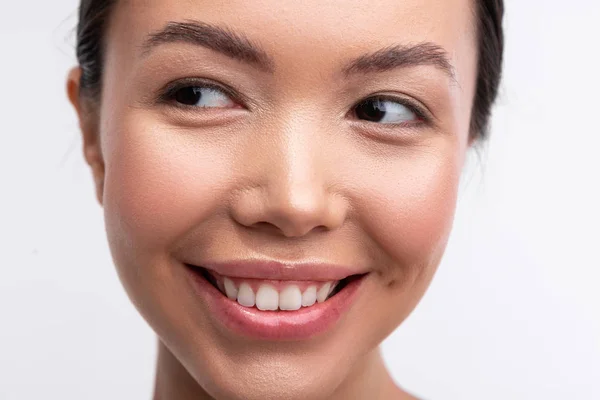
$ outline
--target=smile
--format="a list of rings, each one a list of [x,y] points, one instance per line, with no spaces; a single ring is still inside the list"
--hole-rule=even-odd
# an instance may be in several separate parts
[[[316,265],[291,268],[271,263],[267,265],[263,263],[248,265],[239,263],[205,266],[186,265],[197,293],[207,304],[216,323],[235,333],[254,338],[273,340],[295,340],[306,339],[329,330],[348,310],[356,298],[367,273],[349,274],[348,270],[341,268],[328,268]],[[301,279],[302,275],[311,278]]]

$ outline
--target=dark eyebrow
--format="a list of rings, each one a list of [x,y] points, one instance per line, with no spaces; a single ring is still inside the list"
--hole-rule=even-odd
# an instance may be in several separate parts
[[[162,44],[181,42],[189,43],[211,49],[232,58],[255,66],[262,70],[269,72],[273,72],[275,63],[261,47],[244,36],[229,29],[194,20],[189,20],[182,22],[170,22],[161,30],[150,34],[142,46],[142,54],[146,55],[154,48]],[[414,45],[395,45],[358,57],[347,64],[343,69],[345,75],[385,72],[393,69],[411,67],[422,65],[432,65],[446,73],[451,79],[455,80],[454,69],[445,50],[437,44],[429,42]]]
[[[431,65],[441,70],[445,73],[454,81],[455,77],[454,69],[447,53],[442,47],[430,42],[426,42],[414,45],[401,45],[391,46],[372,53],[361,56],[347,64],[343,70],[345,75],[360,74],[376,72],[384,72],[398,68],[412,67],[422,65]]]
[[[142,46],[143,54],[148,54],[153,48],[166,43],[182,42],[189,43],[211,49],[232,58],[255,66],[266,71],[272,71],[274,66],[272,59],[257,45],[244,36],[234,32],[229,29],[212,25],[198,21],[190,20],[183,22],[169,22],[164,29],[150,34]]]

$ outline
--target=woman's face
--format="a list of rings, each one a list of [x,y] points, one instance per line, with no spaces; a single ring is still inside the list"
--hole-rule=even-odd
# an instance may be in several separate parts
[[[132,301],[174,355],[207,392],[216,397],[238,396],[246,399],[293,398],[327,397],[347,380],[359,377],[375,347],[407,317],[424,293],[442,256],[452,224],[459,177],[469,142],[469,123],[476,76],[476,43],[472,5],[469,0],[282,1],[120,0],[112,13],[107,34],[101,104],[92,117],[83,117],[87,161],[92,164],[104,210],[110,246],[119,275]],[[347,277],[338,293],[314,305],[314,290]],[[253,300],[265,308],[290,308],[299,310],[262,311],[250,306]]]

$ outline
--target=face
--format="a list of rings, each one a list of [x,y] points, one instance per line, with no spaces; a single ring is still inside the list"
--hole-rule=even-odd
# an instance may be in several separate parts
[[[343,383],[360,375],[373,351],[411,312],[426,290],[442,255],[451,228],[460,173],[469,143],[469,124],[476,74],[476,46],[472,5],[469,0],[378,0],[374,3],[354,0],[284,2],[273,0],[212,2],[197,0],[120,0],[112,13],[107,34],[101,102],[91,114],[81,113],[87,159],[93,169],[105,214],[107,233],[114,261],[129,297],[169,350],[201,386],[212,396],[252,399],[330,397]],[[328,292],[328,281],[338,287]]]

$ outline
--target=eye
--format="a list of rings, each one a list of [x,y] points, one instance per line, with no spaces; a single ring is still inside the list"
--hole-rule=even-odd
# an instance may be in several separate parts
[[[175,88],[169,92],[171,92],[169,96],[171,100],[183,105],[204,108],[233,108],[237,106],[236,102],[233,101],[229,95],[219,88],[210,86],[185,86],[183,87]]]
[[[357,119],[378,123],[387,124],[401,124],[407,122],[419,121],[421,117],[418,112],[413,110],[407,105],[403,104],[397,100],[393,100],[384,98],[378,98],[374,97],[366,100],[358,104],[354,109],[354,114]]]

